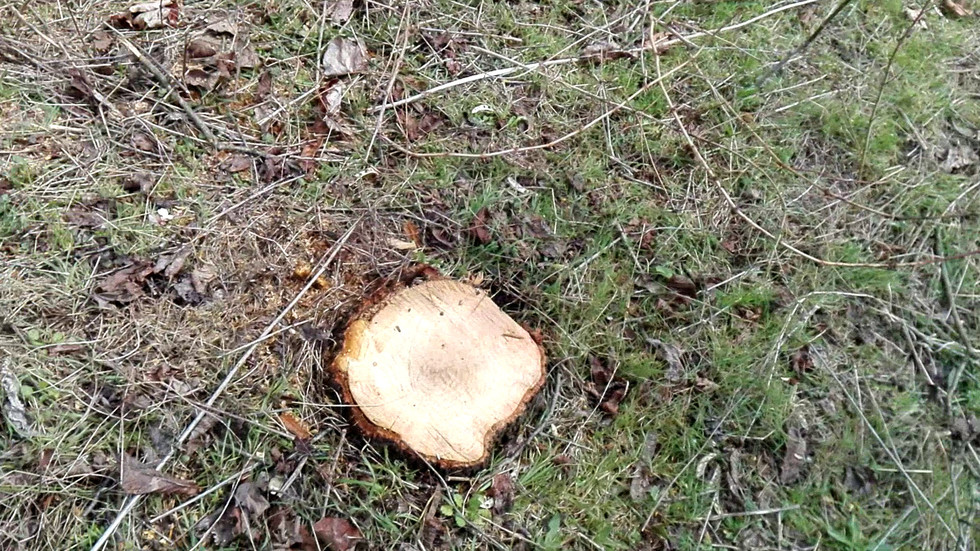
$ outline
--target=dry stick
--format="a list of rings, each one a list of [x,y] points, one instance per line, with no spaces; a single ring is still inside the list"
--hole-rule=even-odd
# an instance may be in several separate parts
[[[176,91],[172,82],[157,65],[154,61],[149,58],[143,51],[126,38],[121,32],[110,25],[105,25],[114,32],[122,43],[137,59],[146,69],[150,71],[159,83],[165,87],[165,91],[168,95],[172,93],[180,106],[193,123],[201,132],[212,146],[217,147],[217,139],[210,129],[196,113],[190,104],[186,102],[180,94]]]
[[[898,40],[888,59],[876,96],[869,119],[863,147],[860,155],[857,174],[859,179],[865,179],[864,170],[867,152],[869,148],[873,125],[883,94],[884,89],[890,77],[890,71],[894,60],[899,50],[926,12],[927,6],[932,0],[927,0],[920,6],[918,15],[912,21]]]
[[[862,409],[843,383],[840,379],[835,371],[828,366],[824,366],[842,390],[848,400],[855,409],[862,421],[885,452],[888,457],[893,461],[899,471],[905,478],[908,484],[934,513],[950,536],[955,538],[956,535],[946,521],[937,511],[935,507],[929,499],[914,481],[908,473],[895,453],[884,441],[867,418]]]
[[[297,294],[293,299],[265,329],[255,344],[249,348],[229,371],[224,378],[205,403],[203,408],[187,426],[177,439],[171,449],[158,463],[154,469],[159,470],[163,467],[173,458],[176,449],[182,445],[202,420],[208,415],[208,411],[228,386],[234,377],[256,349],[258,343],[266,336],[271,333],[280,321],[286,316],[331,264],[351,236],[361,219],[359,217],[332,247],[327,256],[318,269],[309,279],[307,283]],[[89,551],[101,551],[125,518],[142,498],[141,494],[128,497],[119,512],[103,533],[97,542],[91,547]]]
[[[386,138],[386,141],[398,151],[415,158],[433,158],[448,157],[485,159],[515,153],[519,153],[543,149],[549,149],[582,133],[605,120],[628,105],[636,98],[666,78],[685,67],[691,61],[685,61],[658,78],[642,86],[623,101],[616,104],[599,116],[582,126],[568,133],[546,143],[529,146],[524,146],[482,153],[465,153],[449,152],[421,153],[407,149],[391,140]]]
[[[793,58],[799,55],[809,47],[824,30],[827,26],[846,6],[850,4],[853,0],[842,0],[838,5],[820,24],[808,37],[805,41],[782,59],[772,70],[765,73],[757,80],[757,87],[760,87],[771,77],[779,74],[787,63]]]
[[[942,286],[955,329],[969,357],[975,360],[980,359],[980,356],[970,343],[970,339],[958,314],[954,291],[949,278],[947,266],[944,262],[940,267],[941,282]],[[968,361],[961,361],[951,372],[946,391],[946,408],[948,416],[952,414],[953,405],[955,392]],[[935,234],[934,252],[938,255],[942,253],[942,247],[940,233],[937,227]]]
[[[192,106],[182,97],[173,82],[154,61],[137,46],[130,41],[118,30],[106,24],[118,37],[123,44],[154,77],[165,90],[165,97],[172,94],[193,125],[203,134],[209,144],[216,149],[238,152],[259,157],[270,157],[270,154],[245,146],[224,142],[220,142],[208,126],[194,110]]]
[[[505,76],[523,71],[529,72],[544,68],[598,59],[615,53],[636,54],[651,50],[669,47],[697,38],[740,29],[781,12],[815,3],[821,0],[803,0],[776,8],[742,22],[723,27],[714,31],[697,32],[686,36],[682,39],[675,39],[663,41],[641,47],[589,55],[555,59],[523,65],[509,67],[473,75],[439,85],[409,97],[387,104],[368,109],[367,113],[372,114],[418,101],[427,97],[462,85]]]
[[[920,266],[980,254],[980,250],[973,251],[950,257],[942,257],[921,261],[900,263],[896,262],[861,263],[829,261],[809,254],[786,242],[762,226],[740,209],[713,171],[687,131],[662,80],[658,79],[669,108],[682,134],[697,160],[733,212],[755,229],[774,241],[780,246],[795,254],[822,266],[835,267],[862,268],[888,268],[909,267]],[[660,60],[659,56],[654,56],[658,77],[661,73]]]
[[[399,28],[395,38],[402,37],[402,45],[394,62],[392,67],[391,76],[384,94],[382,108],[378,113],[375,123],[374,129],[364,157],[365,160],[369,159],[377,138],[380,133],[384,119],[385,109],[391,95],[408,47],[408,40],[411,33],[409,28],[403,28],[403,26],[410,27],[407,23],[408,19],[408,12],[411,2],[405,2],[399,22]]]

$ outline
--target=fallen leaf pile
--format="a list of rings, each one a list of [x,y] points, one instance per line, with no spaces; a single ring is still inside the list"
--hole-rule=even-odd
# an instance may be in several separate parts
[[[194,306],[202,303],[206,298],[209,284],[218,276],[213,269],[206,266],[199,266],[190,271],[184,268],[193,251],[189,246],[184,246],[171,253],[161,254],[155,262],[138,259],[132,260],[124,267],[108,275],[98,282],[94,289],[92,297],[101,307],[120,306],[133,302],[147,294],[151,279],[160,283],[160,287],[152,290],[159,292],[168,287],[174,291],[180,304]]]

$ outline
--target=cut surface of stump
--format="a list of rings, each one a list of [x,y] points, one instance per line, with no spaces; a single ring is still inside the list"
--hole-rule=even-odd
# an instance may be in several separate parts
[[[346,399],[354,406],[354,419],[369,436],[383,437],[427,460],[449,467],[476,466],[484,461],[497,434],[522,411],[545,380],[545,359],[541,348],[530,333],[501,310],[484,291],[453,280],[439,279],[400,289],[350,322],[345,332],[343,347],[332,365]]]

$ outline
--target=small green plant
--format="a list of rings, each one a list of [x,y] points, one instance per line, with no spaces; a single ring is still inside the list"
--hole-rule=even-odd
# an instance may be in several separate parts
[[[458,527],[463,527],[470,524],[481,526],[492,516],[489,507],[490,502],[482,493],[474,493],[467,501],[462,494],[456,493],[451,496],[451,502],[445,503],[439,508],[440,514],[448,518],[452,518],[455,523]]]

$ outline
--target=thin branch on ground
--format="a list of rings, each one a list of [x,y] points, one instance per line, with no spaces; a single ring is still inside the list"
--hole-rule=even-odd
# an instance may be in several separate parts
[[[357,219],[349,228],[334,244],[317,270],[293,299],[265,329],[256,341],[261,342],[266,336],[274,331],[279,323],[293,308],[306,293],[315,285],[318,278],[323,275],[353,234],[362,219]],[[89,551],[100,551],[105,548],[114,533],[126,517],[139,502],[142,496],[136,495],[128,497],[119,512]],[[257,348],[257,344],[248,348],[238,361],[228,372],[224,378],[205,403],[206,408],[211,408],[237,374],[239,370],[251,356]],[[210,414],[206,409],[202,409],[180,434],[170,451],[156,464],[155,469],[160,470],[174,457],[176,449],[180,447],[190,436],[205,417]]]
[[[611,54],[622,54],[633,55],[668,48],[694,39],[740,29],[782,12],[815,3],[820,0],[804,0],[775,8],[746,21],[726,26],[716,30],[692,33],[681,38],[669,39],[635,48],[549,60],[504,68],[468,76],[457,80],[444,83],[397,101],[368,109],[367,113],[372,114],[409,104],[450,89],[463,85],[522,72],[531,72],[550,67],[596,60]]]

